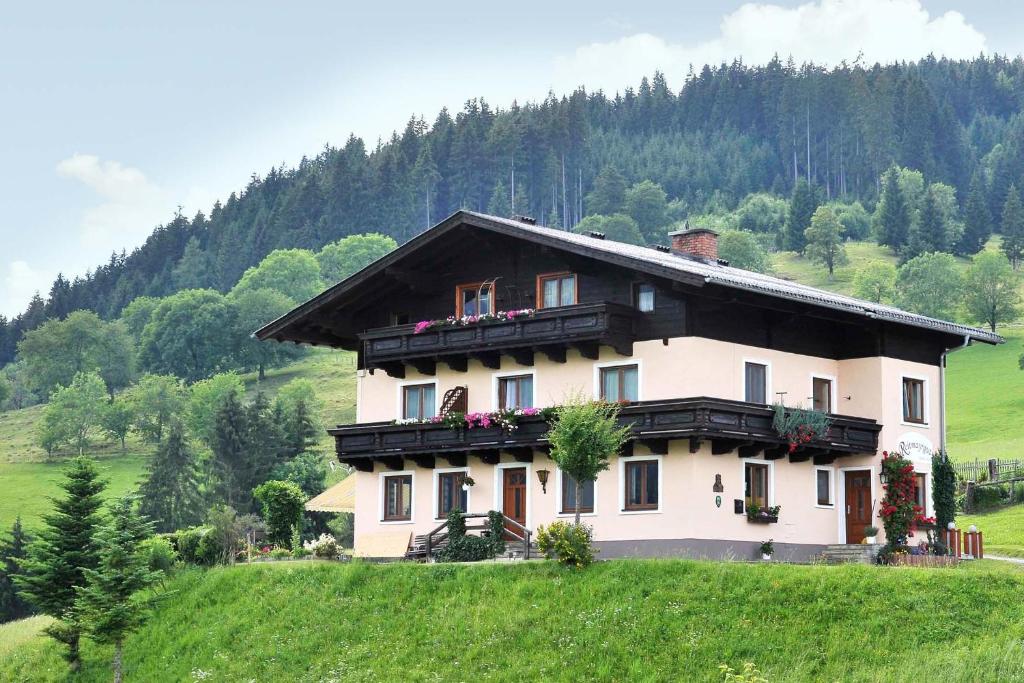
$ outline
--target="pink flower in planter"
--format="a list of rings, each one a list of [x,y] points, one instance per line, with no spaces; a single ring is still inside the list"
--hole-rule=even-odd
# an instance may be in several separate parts
[[[419,334],[425,331],[431,327],[433,321],[425,320],[417,323],[414,328],[414,334]]]

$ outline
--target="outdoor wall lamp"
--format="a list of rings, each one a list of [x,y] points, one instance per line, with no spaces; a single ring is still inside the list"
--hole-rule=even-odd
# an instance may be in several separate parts
[[[541,469],[537,471],[538,479],[542,487],[542,492],[546,495],[546,487],[548,480],[550,472],[545,469]]]

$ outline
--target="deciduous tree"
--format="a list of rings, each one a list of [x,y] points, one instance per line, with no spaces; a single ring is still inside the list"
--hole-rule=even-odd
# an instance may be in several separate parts
[[[955,313],[963,298],[963,283],[954,258],[951,254],[929,253],[915,257],[899,268],[896,284],[896,301],[899,306],[909,311],[936,318],[950,320],[955,317]]]
[[[854,280],[854,291],[856,297],[877,303],[893,303],[897,273],[896,267],[889,263],[882,261],[871,261],[857,271]]]
[[[328,286],[347,278],[397,248],[397,243],[392,237],[376,233],[368,233],[349,236],[325,246],[316,256],[320,266],[320,273],[323,280]]]
[[[995,251],[983,251],[975,255],[965,277],[964,298],[966,308],[971,319],[977,322],[987,324],[994,333],[998,324],[1014,319],[1019,313],[1020,296],[1018,290],[1019,280],[1005,256]]]
[[[843,241],[843,227],[832,211],[828,206],[820,206],[813,215],[810,227],[805,231],[806,245],[805,250],[808,258],[823,263],[827,268],[829,279],[834,278],[834,270],[836,266],[846,264],[847,258]]]

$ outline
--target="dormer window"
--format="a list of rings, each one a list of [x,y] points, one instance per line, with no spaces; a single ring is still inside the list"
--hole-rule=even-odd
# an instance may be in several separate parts
[[[551,273],[537,276],[537,294],[538,308],[548,308],[573,305],[577,304],[577,281],[574,273]]]
[[[456,287],[456,317],[485,315],[493,313],[492,306],[493,297],[492,295],[493,285],[479,283],[463,284]]]

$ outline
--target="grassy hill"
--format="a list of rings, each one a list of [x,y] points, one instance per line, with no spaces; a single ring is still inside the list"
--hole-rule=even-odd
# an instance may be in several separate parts
[[[42,416],[42,405],[25,409],[0,413],[0,530],[6,531],[19,513],[28,525],[33,525],[50,507],[49,497],[59,494],[57,483],[70,453],[49,457],[34,441],[36,425]],[[249,394],[262,391],[273,397],[279,387],[297,377],[312,380],[324,405],[322,417],[325,425],[355,420],[354,354],[315,349],[300,361],[286,367],[269,371],[265,380],[258,382],[255,373],[243,376]],[[111,497],[124,494],[134,488],[140,480],[154,451],[153,445],[129,438],[125,452],[116,444],[95,443],[86,453],[97,459],[101,470],[110,482],[107,493]],[[333,444],[325,433],[322,439],[322,449],[331,466],[330,482],[339,479],[342,472],[333,458]]]
[[[618,561],[575,573],[547,563],[488,564],[471,566],[283,563],[188,571],[169,582],[170,594],[146,627],[126,643],[126,680],[299,681],[568,680],[722,680],[717,665],[753,662],[773,681],[944,681],[1019,680],[1024,666],[1024,602],[1024,573],[1018,567],[984,562],[956,570],[772,565],[683,561]],[[64,664],[49,641],[29,634],[37,623],[0,627],[0,680],[63,681]],[[81,681],[108,681],[108,649],[86,643]],[[4,639],[21,642],[5,652]]]

